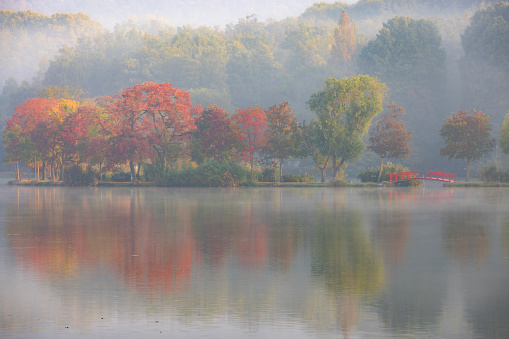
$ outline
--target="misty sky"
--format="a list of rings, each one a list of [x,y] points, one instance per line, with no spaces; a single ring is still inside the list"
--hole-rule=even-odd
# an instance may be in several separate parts
[[[143,1],[133,0],[82,0],[68,1],[46,0],[0,0],[0,9],[15,10],[31,10],[49,15],[58,12],[84,12],[108,28],[113,28],[117,23],[125,21],[134,14],[139,18],[144,18],[148,15],[153,15],[166,21],[173,26],[181,26],[187,24],[194,26],[202,25],[223,28],[228,24],[237,22],[239,18],[244,18],[255,13],[260,22],[270,18],[278,20],[293,16],[297,16],[303,13],[307,7],[321,0],[195,0],[147,0]],[[359,0],[342,0],[348,3],[355,3]],[[333,0],[321,1],[331,3]]]

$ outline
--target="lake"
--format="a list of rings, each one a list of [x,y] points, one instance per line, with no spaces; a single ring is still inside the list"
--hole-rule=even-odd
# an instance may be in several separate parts
[[[422,189],[386,188],[199,188],[88,188],[7,186],[4,181],[0,185],[0,337],[31,338],[109,337],[234,338],[509,338],[509,189],[457,189],[428,186]]]

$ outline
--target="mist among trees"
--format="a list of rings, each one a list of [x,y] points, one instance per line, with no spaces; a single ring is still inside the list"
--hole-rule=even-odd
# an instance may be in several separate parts
[[[299,122],[312,120],[314,116],[307,103],[312,95],[322,90],[328,77],[339,79],[361,75],[376,77],[387,86],[386,101],[395,103],[408,113],[402,120],[413,134],[411,155],[403,161],[412,167],[442,168],[450,163],[439,155],[443,142],[438,132],[450,113],[462,110],[478,110],[491,117],[493,132],[497,134],[509,108],[508,85],[509,3],[493,1],[467,1],[361,0],[354,4],[340,2],[315,4],[307,8],[300,16],[277,20],[260,21],[256,15],[245,16],[222,28],[206,26],[171,26],[171,20],[161,17],[132,18],[108,29],[86,14],[43,14],[32,12],[0,11],[1,61],[0,80],[4,85],[0,98],[0,118],[3,125],[13,114],[15,108],[27,99],[41,96],[41,89],[55,87],[74,90],[73,99],[108,96],[146,82],[166,83],[189,92],[192,104],[207,107],[214,105],[231,114],[240,108],[258,106],[265,109],[286,101]],[[365,151],[356,165],[359,169],[377,165],[379,158],[375,153]],[[27,1],[27,6],[42,12],[56,11],[56,2],[39,3]],[[13,3],[2,7],[13,9]],[[159,15],[166,13],[164,5]]]

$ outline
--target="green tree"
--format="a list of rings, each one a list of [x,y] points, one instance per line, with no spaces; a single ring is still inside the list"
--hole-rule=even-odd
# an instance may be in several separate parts
[[[509,112],[506,116],[499,132],[499,142],[501,146],[502,152],[505,154],[509,154]]]
[[[417,20],[409,17],[396,17],[383,24],[376,38],[368,43],[361,51],[357,60],[360,73],[376,76],[390,88],[391,98],[412,113],[407,119],[407,123],[410,129],[415,130],[416,151],[421,159],[428,163],[435,160],[436,154],[430,151],[439,147],[439,140],[435,138],[429,138],[429,131],[438,130],[443,120],[442,112],[445,105],[449,105],[446,84],[446,56],[440,33],[436,24],[428,19],[421,19]]]
[[[386,105],[389,111],[383,115],[381,120],[376,123],[375,127],[370,134],[368,149],[379,155],[381,160],[380,163],[380,169],[378,177],[378,182],[380,182],[383,169],[383,162],[384,158],[403,158],[409,156],[411,152],[411,149],[408,144],[409,141],[412,137],[412,132],[407,132],[406,126],[399,118],[407,114],[405,110],[397,105],[393,103],[390,105]]]
[[[509,2],[501,2],[495,5],[487,7],[477,12],[472,16],[470,25],[466,28],[461,40],[464,52],[459,64],[461,76],[463,102],[474,107],[482,107],[490,112],[498,124],[502,121],[509,103],[506,89],[509,85]]]
[[[440,149],[440,155],[450,158],[463,159],[467,159],[467,165],[466,182],[469,182],[470,165],[472,160],[478,160],[483,155],[490,152],[495,147],[495,141],[490,135],[491,128],[490,117],[484,114],[480,111],[474,111],[475,115],[469,115],[467,110],[462,110],[457,113],[454,112],[447,118],[441,128],[440,133],[445,142],[445,147]]]
[[[364,143],[362,137],[369,129],[372,119],[383,110],[382,104],[386,88],[385,84],[380,83],[377,78],[373,78],[367,75],[361,75],[339,80],[330,77],[326,82],[323,90],[312,95],[308,103],[310,109],[316,113],[317,142],[321,153],[332,157],[332,167],[334,180],[338,180],[340,170],[347,166],[348,162],[356,160],[364,150]]]
[[[15,170],[16,180],[20,180],[20,164],[19,164],[22,159],[23,145],[23,141],[20,136],[21,132],[21,126],[14,124],[5,128],[3,135],[3,142],[6,152],[6,156],[3,160],[4,163],[11,163],[15,164]]]
[[[321,174],[321,183],[325,183],[326,179],[326,171],[328,167],[330,160],[330,155],[323,155],[320,151],[319,145],[320,128],[320,124],[317,118],[308,125],[307,126],[304,122],[300,127],[302,131],[303,141],[301,147],[301,149],[305,156],[310,155]]]

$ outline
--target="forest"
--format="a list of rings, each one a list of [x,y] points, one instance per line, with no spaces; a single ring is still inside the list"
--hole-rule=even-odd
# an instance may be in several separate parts
[[[231,120],[242,111],[263,111],[266,119],[272,109],[284,106],[294,117],[293,129],[299,129],[301,140],[320,117],[320,107],[313,104],[313,96],[325,91],[330,79],[359,79],[363,74],[385,86],[383,104],[378,104],[376,114],[367,114],[366,125],[355,134],[355,156],[347,161],[350,165],[330,166],[333,178],[348,174],[353,180],[359,171],[378,164],[380,157],[368,147],[369,127],[373,129],[384,107],[396,104],[407,113],[401,117],[413,137],[409,140],[411,151],[403,159],[394,157],[409,167],[465,172],[466,164],[443,152],[444,138],[439,132],[451,113],[460,111],[481,112],[490,117],[492,140],[504,135],[503,122],[509,107],[509,98],[506,94],[509,68],[509,3],[493,1],[463,1],[361,0],[356,3],[315,3],[299,16],[261,22],[253,14],[223,28],[202,26],[173,27],[163,20],[150,17],[125,21],[108,30],[85,14],[56,14],[49,16],[29,11],[0,11],[1,79],[4,84],[0,97],[0,117],[2,126],[11,120],[36,99],[48,110],[62,115],[59,119],[89,111],[88,119],[121,119],[118,111],[116,117],[111,108],[126,92],[145,86],[166,86],[186,94],[193,125],[188,132],[181,131],[189,139],[179,144],[182,149],[179,166],[219,160],[223,155],[203,155],[194,142],[201,118],[215,112]],[[285,156],[287,170],[294,173],[320,168],[310,155],[312,151],[300,144],[300,151]],[[153,143],[146,159],[133,161],[147,167],[157,164],[166,168],[164,157]],[[504,146],[498,144],[474,160],[494,161],[502,157]],[[75,152],[68,160],[83,165],[99,164]],[[236,146],[234,153],[250,165],[250,160],[244,157],[246,150]],[[23,161],[34,168],[40,161],[31,156]],[[259,151],[254,158],[260,161],[270,159]],[[128,165],[128,158],[110,163]],[[4,144],[14,137],[4,132]],[[4,162],[12,162],[12,158],[3,153]],[[91,127],[88,136],[100,133]],[[233,123],[234,130],[243,124]],[[66,163],[61,156],[60,166]],[[321,155],[326,153],[322,146]]]

